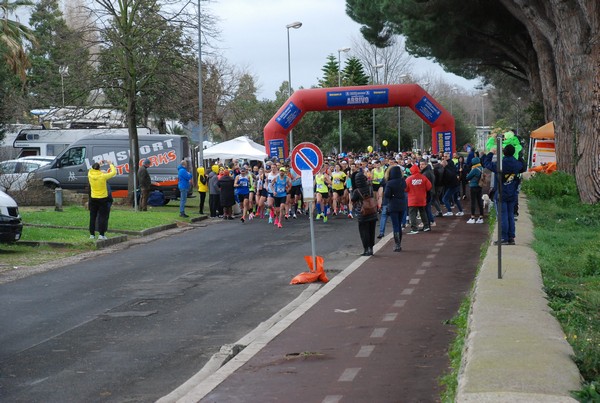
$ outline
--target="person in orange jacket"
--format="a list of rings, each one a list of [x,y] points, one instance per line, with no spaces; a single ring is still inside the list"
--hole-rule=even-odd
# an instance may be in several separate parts
[[[409,234],[418,234],[417,212],[419,214],[423,223],[423,231],[427,232],[431,230],[430,225],[426,211],[427,198],[427,194],[432,187],[432,185],[428,178],[421,173],[418,165],[416,164],[410,168],[411,175],[406,180],[406,191],[408,198],[409,215],[411,227]]]

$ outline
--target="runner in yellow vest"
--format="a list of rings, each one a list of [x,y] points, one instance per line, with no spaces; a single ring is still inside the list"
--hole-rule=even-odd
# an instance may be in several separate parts
[[[331,174],[332,182],[333,210],[334,209],[333,215],[336,216],[338,212],[340,201],[344,195],[346,174],[342,171],[340,163],[334,166],[334,172]]]
[[[328,173],[328,165],[324,164],[319,173],[315,175],[316,197],[316,209],[317,213],[316,218],[317,220],[323,217],[323,222],[326,223],[328,218],[327,217],[328,213],[329,187],[331,185],[331,181],[330,177]],[[324,213],[323,215],[322,210]]]
[[[381,210],[382,201],[383,195],[383,188],[381,184],[384,179],[385,169],[383,168],[380,160],[375,160],[374,165],[375,167],[372,172],[372,184],[373,192],[377,194],[377,205],[379,210]]]

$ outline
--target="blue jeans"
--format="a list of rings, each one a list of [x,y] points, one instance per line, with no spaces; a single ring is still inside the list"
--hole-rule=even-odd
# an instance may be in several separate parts
[[[387,210],[387,205],[383,205],[382,208],[380,219],[379,233],[382,234],[384,234],[386,224],[388,215]]]
[[[515,201],[505,202],[503,199],[502,203],[501,220],[501,240],[504,241],[513,240],[515,237],[515,228],[514,213]]]
[[[452,212],[451,201],[455,201],[454,202],[460,212],[464,211],[460,202],[460,185],[454,187],[446,189],[442,200],[448,212]]]
[[[185,214],[185,207],[187,199],[188,193],[188,189],[181,189],[180,187],[180,214]]]
[[[430,224],[434,222],[435,220],[432,211],[431,201],[430,203],[429,201],[425,207],[426,212]]]
[[[393,232],[396,233],[400,233],[402,229],[401,224],[402,220],[406,217],[406,208],[405,210],[394,212],[389,213],[392,222],[393,228]]]

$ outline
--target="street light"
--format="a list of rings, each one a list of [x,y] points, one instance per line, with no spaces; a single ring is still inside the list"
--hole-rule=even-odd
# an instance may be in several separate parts
[[[451,115],[453,115],[453,98],[454,94],[457,90],[458,89],[457,86],[453,86],[452,88],[451,86],[451,94],[450,99],[451,105]]]
[[[374,150],[375,150],[377,146],[376,137],[375,115],[375,108],[373,108],[372,111],[372,132],[373,130],[372,137],[373,135],[372,142],[372,146]],[[377,82],[378,80],[378,69],[379,69],[385,66],[382,64],[375,64],[377,65],[372,65],[372,67],[375,71],[372,78],[373,84],[376,84],[375,79],[374,77],[377,76]]]
[[[421,128],[420,143],[420,147],[422,153],[424,149],[424,121],[422,117],[421,122]],[[430,84],[429,81],[427,81],[421,84],[422,87],[426,87]]]
[[[286,25],[287,33],[287,42],[288,64],[288,98],[291,97],[292,90],[291,77],[291,67],[290,44],[290,36],[289,34],[290,28],[297,29],[301,27],[302,23],[297,21]],[[289,136],[289,151],[291,152],[293,145],[293,133],[290,129]]]
[[[62,105],[64,109],[65,104],[64,85],[64,78],[65,76],[69,76],[69,66],[60,66],[59,69],[59,73],[61,77],[61,81],[62,99]]]
[[[488,92],[481,94],[482,108],[482,130],[485,130],[483,129],[485,126],[485,114],[484,101],[484,97],[488,96]]]
[[[401,150],[401,108],[402,107],[398,106],[398,150],[399,154]],[[403,74],[399,76],[400,81],[402,82],[405,80],[403,79],[409,76],[407,74]]]
[[[339,49],[338,50],[338,87],[341,87],[341,52],[345,53],[351,50],[351,48],[349,47],[344,47]],[[339,118],[339,153],[343,152],[342,151],[342,113],[341,108],[338,112]]]

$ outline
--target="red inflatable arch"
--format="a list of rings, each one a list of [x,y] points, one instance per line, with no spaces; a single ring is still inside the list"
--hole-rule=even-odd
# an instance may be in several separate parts
[[[289,155],[287,135],[302,118],[306,112],[315,111],[384,108],[403,106],[409,107],[426,123],[432,128],[432,149],[434,153],[448,152],[452,153],[456,150],[455,137],[455,121],[452,115],[445,109],[429,94],[417,84],[396,84],[394,85],[381,85],[304,89],[296,91],[283,105],[264,128],[264,139],[266,149],[270,156],[281,159]]]

